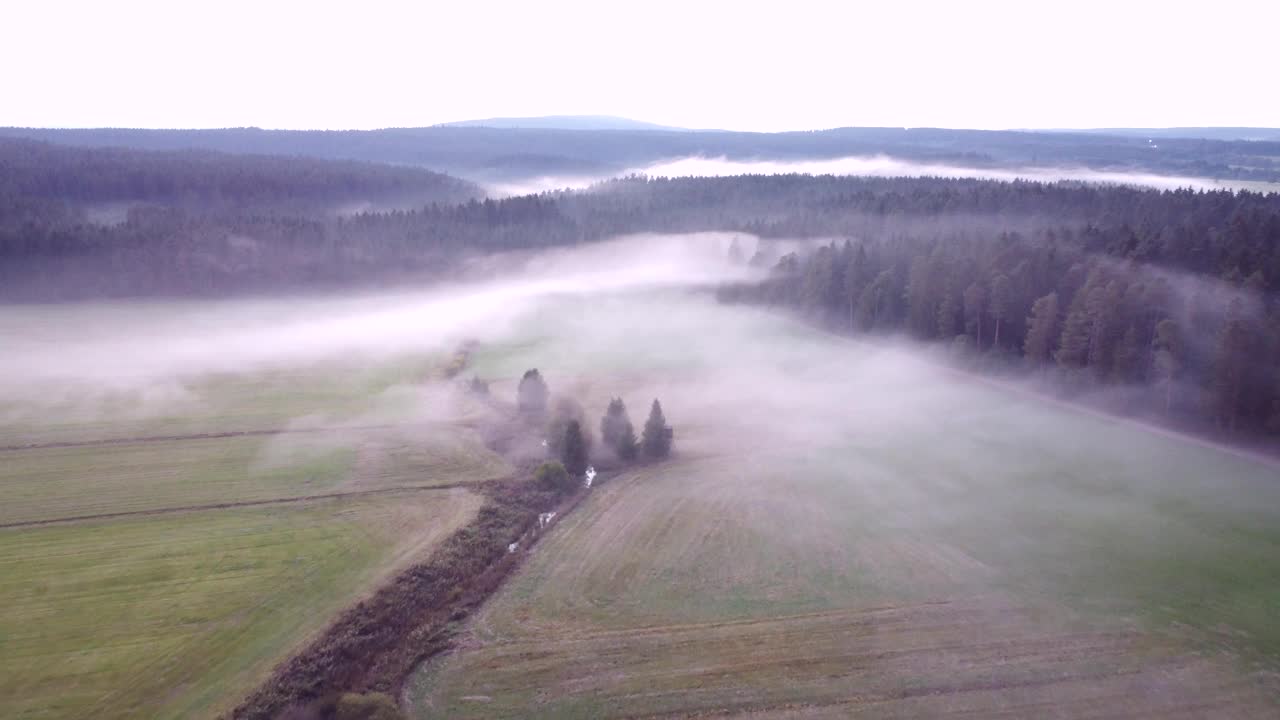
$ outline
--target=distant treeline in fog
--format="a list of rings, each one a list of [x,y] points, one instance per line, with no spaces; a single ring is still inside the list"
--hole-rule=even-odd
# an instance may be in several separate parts
[[[458,260],[479,253],[580,243],[636,232],[740,231],[767,238],[845,238],[882,244],[955,238],[955,243],[995,242],[1101,255],[1219,278],[1233,285],[1248,281],[1268,294],[1280,290],[1280,194],[1166,191],[1072,183],[997,182],[971,179],[891,178],[780,175],[666,179],[627,178],[600,183],[587,191],[427,205],[412,211],[369,212],[352,215],[293,211],[303,191],[286,192],[275,205],[265,189],[245,211],[172,200],[176,193],[166,188],[134,201],[116,223],[90,220],[77,202],[57,199],[56,187],[29,194],[21,183],[0,180],[0,297],[12,300],[49,300],[158,295],[216,295],[244,291],[278,291],[324,284],[380,283],[394,275],[418,279],[455,270]],[[368,193],[325,197],[339,204]],[[312,187],[330,187],[323,177],[311,180]],[[88,196],[105,201],[107,193]]]
[[[158,205],[184,207],[200,213],[321,214],[339,209],[336,205],[355,201],[380,202],[411,202],[416,206],[432,201],[453,202],[481,196],[481,189],[457,178],[417,168],[364,162],[264,155],[233,155],[202,150],[143,151],[114,147],[82,148],[25,140],[0,138],[0,217],[7,227],[19,222],[30,222],[37,226],[93,221],[97,210],[105,206]]]
[[[777,161],[884,155],[912,162],[949,164],[980,168],[1057,167],[1255,181],[1280,182],[1280,142],[1139,135],[1137,130],[1107,133],[996,131],[925,128],[843,128],[819,131],[768,133],[713,131],[608,130],[535,128],[433,127],[348,131],[304,131],[245,128],[193,130],[0,128],[0,136],[22,137],[75,145],[128,147],[153,150],[197,148],[227,152],[320,157],[418,165],[476,180],[495,181],[549,175],[608,176],[673,159],[700,156],[744,161],[771,160]]]

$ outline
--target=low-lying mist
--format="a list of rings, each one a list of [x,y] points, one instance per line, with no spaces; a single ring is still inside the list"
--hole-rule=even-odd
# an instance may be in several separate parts
[[[716,157],[695,156],[671,159],[636,167],[611,175],[547,175],[491,184],[490,190],[500,196],[532,194],[556,189],[582,189],[610,177],[641,175],[653,177],[717,177],[741,175],[774,175],[795,174],[882,177],[937,177],[1009,181],[1020,180],[1044,182],[1068,181],[1146,187],[1169,190],[1185,188],[1204,190],[1238,189],[1241,184],[1207,178],[1114,170],[1100,170],[1081,167],[986,167],[917,162],[881,154],[820,159],[768,160],[745,160]]]
[[[451,285],[358,294],[268,297],[214,301],[189,300],[87,303],[0,308],[0,333],[6,350],[0,362],[0,418],[16,419],[57,406],[103,405],[119,412],[164,413],[167,403],[189,399],[184,381],[210,374],[248,374],[328,363],[376,364],[401,356],[448,351],[465,340],[491,341],[506,336],[540,303],[557,296],[579,298],[584,304],[603,294],[710,285],[725,281],[749,279],[755,271],[728,263],[725,252],[729,236],[709,233],[683,237],[638,236],[573,248],[490,256],[475,260],[465,279]]]

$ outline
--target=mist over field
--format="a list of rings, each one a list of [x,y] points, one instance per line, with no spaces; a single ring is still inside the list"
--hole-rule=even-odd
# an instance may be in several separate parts
[[[477,257],[466,273],[472,280],[426,288],[350,294],[267,297],[204,302],[187,300],[89,303],[6,307],[0,313],[0,333],[7,349],[0,361],[0,416],[15,420],[60,407],[82,411],[99,404],[116,412],[158,414],[192,398],[183,381],[209,374],[245,374],[338,361],[375,364],[406,355],[448,351],[464,340],[489,341],[507,336],[539,304],[558,296],[572,297],[588,306],[594,296],[666,288],[706,286],[757,277],[760,272],[726,261],[727,234],[707,233],[690,236],[635,236],[576,248]]]

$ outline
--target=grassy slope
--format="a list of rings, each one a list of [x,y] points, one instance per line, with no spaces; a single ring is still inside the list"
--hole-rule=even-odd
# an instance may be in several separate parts
[[[403,559],[406,551],[420,552],[468,520],[479,506],[478,496],[463,490],[408,494],[385,501],[369,499],[315,502],[295,506],[217,511],[0,531],[0,573],[7,579],[0,594],[0,633],[6,649],[0,662],[0,715],[11,717],[199,717],[227,708],[296,644]]]

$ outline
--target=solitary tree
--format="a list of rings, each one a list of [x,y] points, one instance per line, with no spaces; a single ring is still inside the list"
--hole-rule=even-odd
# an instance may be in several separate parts
[[[523,414],[533,416],[540,416],[545,413],[549,391],[545,382],[537,369],[531,369],[525,372],[518,386],[517,395],[517,408]]]
[[[659,401],[655,399],[651,407],[651,411],[643,429],[641,445],[645,455],[650,458],[655,459],[665,458],[670,454],[673,438],[673,430],[667,424]]]
[[[574,478],[582,476],[586,471],[588,464],[588,449],[583,437],[580,424],[576,419],[569,422],[566,428],[563,442],[562,459],[566,471]]]

